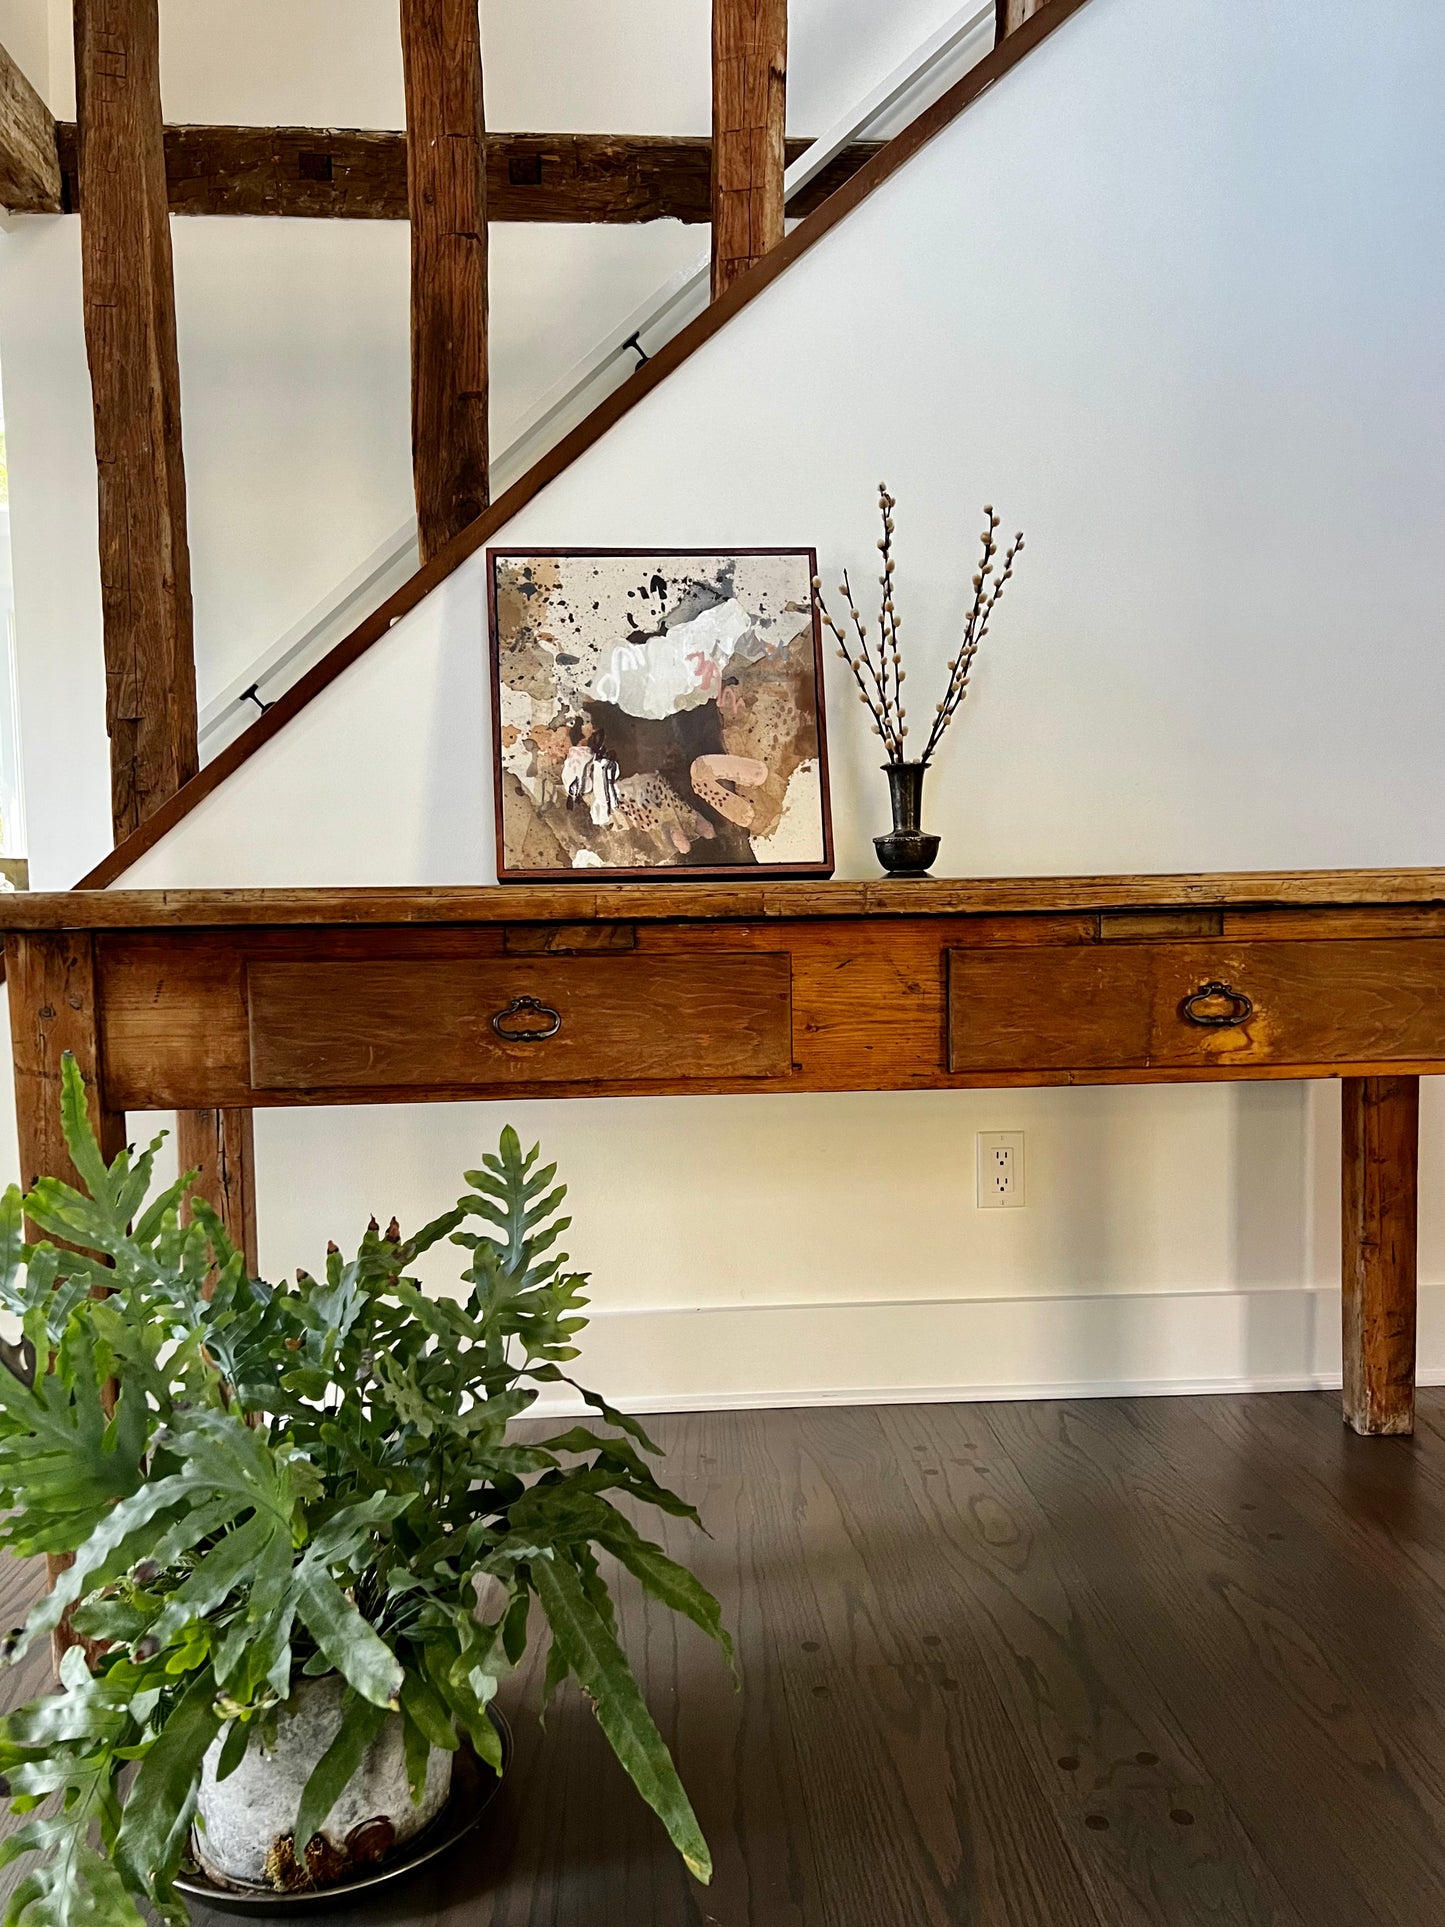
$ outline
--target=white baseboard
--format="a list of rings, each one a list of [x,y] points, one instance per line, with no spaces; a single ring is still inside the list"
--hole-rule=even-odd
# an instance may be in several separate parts
[[[621,1408],[637,1413],[861,1404],[1175,1395],[1327,1389],[1340,1386],[1339,1292],[1315,1287],[1212,1291],[690,1308],[634,1309],[595,1321],[575,1373]],[[1420,1292],[1420,1383],[1445,1384],[1445,1283],[1428,1283]],[[582,1409],[574,1398],[548,1397],[539,1413],[569,1413]]]
[[[903,1391],[875,1386],[765,1395],[742,1392],[610,1400],[619,1409],[638,1415],[712,1411],[796,1409],[836,1406],[993,1402],[1051,1399],[1207,1396],[1249,1393],[1278,1393],[1340,1390],[1342,1376],[1335,1374],[1263,1379],[1090,1382],[1007,1387],[911,1387]],[[541,1417],[586,1415],[587,1409],[579,1400],[538,1400],[534,1413]],[[1419,1372],[1421,1386],[1445,1385],[1445,1369]]]

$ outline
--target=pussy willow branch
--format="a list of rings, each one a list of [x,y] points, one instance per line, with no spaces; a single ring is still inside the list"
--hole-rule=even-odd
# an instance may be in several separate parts
[[[821,617],[837,641],[839,655],[848,665],[853,675],[861,701],[872,716],[874,731],[883,741],[889,760],[901,760],[902,738],[897,731],[885,684],[873,659],[867,632],[852,596],[850,581],[846,571],[838,592],[844,596],[861,644],[859,654],[850,648],[846,632],[833,617],[824,599],[821,578],[815,577],[812,584],[814,601]]]
[[[984,588],[991,568],[991,549],[987,541],[984,565],[980,572],[981,581],[975,591],[975,604],[966,627],[964,643],[952,665],[943,703],[938,706],[925,753],[925,761],[931,755],[966,696],[973,659],[987,633],[993,613],[1013,572],[1013,564],[1025,544],[1021,532],[1007,551],[1002,569],[990,591]],[[991,516],[991,525],[996,526],[997,518]]]
[[[839,644],[839,655],[850,665],[861,700],[873,718],[875,734],[882,738],[889,761],[901,761],[905,754],[906,722],[901,699],[901,683],[906,673],[901,669],[890,587],[893,566],[891,554],[891,498],[880,483],[880,505],[884,522],[884,537],[878,545],[884,556],[884,574],[880,579],[883,607],[880,617],[880,633],[876,660],[868,629],[857,606],[846,569],[839,587],[858,638],[858,650],[854,651],[842,626],[832,616],[823,597],[821,578],[813,579],[814,600],[820,615]]]
[[[861,652],[860,660],[870,679],[875,699],[887,714],[887,702],[886,689],[881,679],[879,668],[872,656],[868,632],[854,600],[849,573],[845,570],[839,588],[844,597],[851,621],[858,637]]]
[[[890,755],[900,753],[901,736],[899,722],[889,689],[886,661],[881,640],[876,661],[872,652],[868,629],[854,599],[849,572],[845,569],[840,587],[846,599],[850,617],[861,647],[861,658],[871,680],[882,724],[882,733],[890,748]]]
[[[906,712],[901,699],[901,684],[906,675],[901,666],[893,588],[896,565],[892,550],[894,525],[891,511],[895,504],[884,483],[879,483],[879,504],[883,533],[878,543],[883,563],[883,574],[879,577],[881,592],[880,625],[880,653],[883,658],[886,677],[891,667],[893,711],[900,751],[907,738]]]
[[[974,578],[974,599],[965,626],[961,647],[950,665],[943,702],[937,705],[923,760],[928,761],[967,694],[973,660],[989,628],[992,615],[1013,572],[1013,566],[1024,545],[1023,533],[1018,533],[1004,556],[1002,569],[990,588],[989,577],[994,573],[994,558],[998,546],[994,536],[1000,521],[991,507],[984,509],[989,521],[982,537],[982,557],[979,571]]]
[[[876,655],[870,633],[858,609],[846,570],[840,586],[857,639],[856,647],[828,609],[819,577],[812,584],[816,609],[838,643],[840,656],[850,666],[861,700],[873,719],[874,733],[882,739],[889,761],[905,761],[908,726],[901,688],[908,674],[902,663],[895,595],[896,560],[893,551],[895,497],[880,483],[879,506],[884,531],[877,545],[881,555],[879,634]],[[972,664],[1025,541],[1022,532],[1016,535],[996,573],[998,515],[986,505],[979,567],[973,578],[973,597],[958,650],[949,663],[943,698],[938,704],[920,761],[926,765],[967,694]]]

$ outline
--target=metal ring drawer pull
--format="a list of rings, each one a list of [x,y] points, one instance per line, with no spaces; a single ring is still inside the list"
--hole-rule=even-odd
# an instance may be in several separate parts
[[[1222,982],[1214,981],[1205,985],[1184,1000],[1181,1006],[1181,1014],[1185,1020],[1198,1026],[1213,1028],[1236,1027],[1245,1024],[1253,1014],[1254,1007],[1251,999],[1243,993]],[[1206,1013],[1196,1007],[1210,1000],[1226,999],[1232,1007],[1227,1013]]]
[[[520,996],[491,1018],[491,1027],[499,1037],[508,1042],[531,1043],[545,1041],[557,1035],[562,1027],[562,1017],[558,1011],[532,996]],[[508,1028],[507,1019],[523,1013],[533,1013],[548,1020],[545,1024],[532,1027]]]

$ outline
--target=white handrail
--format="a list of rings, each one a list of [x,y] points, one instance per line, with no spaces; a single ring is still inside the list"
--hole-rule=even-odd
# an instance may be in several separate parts
[[[646,357],[706,307],[709,296],[709,260],[703,255],[606,332],[590,351],[529,409],[491,464],[494,493],[500,494],[639,364],[632,356]],[[199,718],[202,760],[214,755],[268,704],[418,567],[416,524],[411,519],[319,604],[203,707]],[[855,141],[896,132],[994,47],[995,0],[983,0],[960,9],[786,169],[785,195],[792,199]]]

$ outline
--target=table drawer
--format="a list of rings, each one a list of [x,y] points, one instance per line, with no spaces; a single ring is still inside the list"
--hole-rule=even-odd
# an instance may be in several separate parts
[[[948,955],[948,1064],[952,1072],[1319,1065],[1445,1060],[1445,940],[1263,941],[1088,945],[1043,949],[953,950]],[[1207,986],[1224,985],[1229,995],[1200,996]]]
[[[499,1086],[545,1082],[618,1082],[779,1076],[791,1071],[791,967],[787,954],[712,954],[705,956],[578,955],[423,961],[253,962],[247,970],[251,1079],[255,1090]]]

